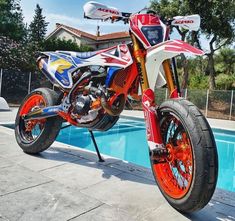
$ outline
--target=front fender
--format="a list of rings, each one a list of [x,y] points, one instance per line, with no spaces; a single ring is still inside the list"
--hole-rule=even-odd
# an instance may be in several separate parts
[[[204,53],[203,51],[196,48],[183,41],[179,40],[169,40],[152,47],[147,50],[146,61],[146,67],[149,83],[150,88],[154,91],[155,83],[157,87],[160,87],[166,84],[166,81],[165,81],[163,68],[161,66],[163,61],[167,59],[169,59],[178,55],[182,53],[189,53],[195,55],[203,55]]]

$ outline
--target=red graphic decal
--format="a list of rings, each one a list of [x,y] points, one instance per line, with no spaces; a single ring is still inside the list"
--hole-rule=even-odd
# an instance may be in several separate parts
[[[203,55],[204,53],[203,51],[192,46],[187,43],[184,42],[179,40],[175,40],[175,41],[170,42],[166,44],[165,49],[166,51],[177,52],[188,52],[192,53],[196,55]]]
[[[141,31],[140,32],[141,27],[138,27],[138,22],[139,20],[142,25],[140,18],[142,18],[137,16],[139,15],[134,15],[136,16],[131,17],[130,21],[130,25],[132,30],[135,34],[140,40],[141,42],[142,40],[142,43],[148,47],[150,47],[151,46]]]
[[[130,25],[132,30],[139,39],[146,47],[150,47],[151,46],[150,44],[142,32],[141,29],[142,26],[153,26],[160,25],[160,22],[159,17],[149,14],[137,14],[139,15],[135,15],[130,18]]]
[[[119,12],[118,11],[109,9],[100,8],[97,10],[104,12],[111,13],[112,14],[119,15]]]
[[[176,24],[190,24],[195,22],[192,20],[179,20],[174,22]]]
[[[144,111],[144,115],[146,123],[147,137],[148,141],[151,141],[157,143],[162,144],[162,139],[160,129],[158,122],[157,115],[155,108],[155,97],[154,92],[150,89],[148,89],[144,91],[142,99],[142,103]]]
[[[105,63],[114,63],[123,65],[127,65],[127,62],[122,61],[111,57],[105,56],[107,55],[102,55],[104,60],[105,60]]]

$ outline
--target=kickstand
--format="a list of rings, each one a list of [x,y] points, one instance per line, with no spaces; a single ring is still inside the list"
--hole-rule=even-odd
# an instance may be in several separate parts
[[[101,157],[98,146],[97,145],[94,135],[92,130],[87,130],[90,132],[91,138],[95,147],[97,153],[98,159],[99,157],[99,162],[105,162],[105,160]]]

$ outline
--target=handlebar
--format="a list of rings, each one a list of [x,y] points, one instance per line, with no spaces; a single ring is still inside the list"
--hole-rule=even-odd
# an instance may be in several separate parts
[[[157,15],[157,13],[149,8],[145,8],[140,11],[136,13],[133,13],[121,12],[117,9],[113,7],[107,6],[100,3],[95,2],[91,1],[92,2],[87,2],[84,6],[84,17],[90,19],[108,21],[106,20],[111,20],[111,22],[123,21],[126,25],[129,21],[129,19],[132,15],[141,13],[143,10],[147,10],[146,14],[152,14]],[[164,19],[161,19],[163,23],[164,23],[168,26],[176,26],[181,27],[185,29],[197,31],[199,29],[200,25],[200,16],[198,15],[191,15],[189,16],[177,16],[172,19],[167,19],[169,20],[164,21]]]

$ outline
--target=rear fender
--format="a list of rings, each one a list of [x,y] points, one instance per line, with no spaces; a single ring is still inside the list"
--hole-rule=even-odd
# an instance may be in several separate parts
[[[155,84],[156,82],[156,87],[160,87],[166,84],[166,81],[164,76],[164,72],[162,67],[162,63],[164,60],[172,58],[182,53],[189,53],[193,55],[204,55],[203,51],[196,48],[183,41],[179,40],[169,40],[152,47],[147,50],[146,61],[146,67],[149,83],[151,89],[154,90]]]
[[[69,89],[73,86],[72,76],[72,72],[74,72],[77,68],[77,66],[70,56],[61,54],[54,52],[42,52],[42,56],[37,59],[37,63],[39,68],[44,74],[51,82],[52,84],[56,85],[60,85],[62,88]]]

